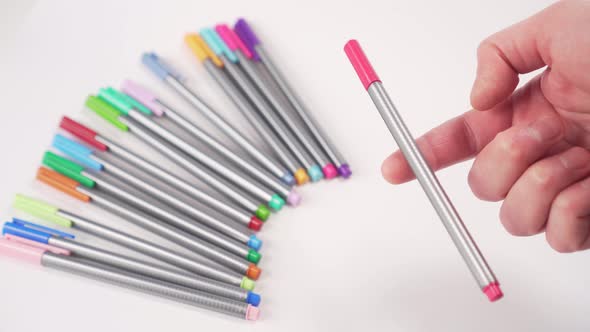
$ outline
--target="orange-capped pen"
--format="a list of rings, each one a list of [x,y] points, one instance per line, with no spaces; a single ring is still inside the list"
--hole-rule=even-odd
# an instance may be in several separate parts
[[[77,190],[80,185],[80,183],[76,181],[54,171],[44,167],[40,167],[37,172],[36,178],[41,181],[75,198],[88,203],[91,199],[89,196],[82,193]]]
[[[218,67],[223,67],[223,63],[219,57],[214,53],[200,36],[192,33],[185,36],[185,42],[187,45],[198,59],[203,62],[209,59]]]
[[[96,204],[106,210],[114,213],[144,229],[169,240],[191,251],[244,275],[257,277],[260,273],[260,269],[250,267],[251,263],[257,264],[263,256],[259,253],[245,244],[230,243],[225,237],[215,231],[204,228],[164,208],[158,207],[139,197],[134,193],[121,188],[118,182],[105,178],[93,173],[85,171],[84,167],[49,151],[44,154],[43,163],[52,169],[40,168],[36,177],[55,188],[83,201]],[[96,191],[97,184],[108,191],[108,195]],[[149,215],[140,211],[149,211]]]

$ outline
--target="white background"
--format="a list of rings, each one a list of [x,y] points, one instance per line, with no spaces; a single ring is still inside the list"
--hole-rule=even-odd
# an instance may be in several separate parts
[[[124,133],[118,132],[82,107],[85,97],[106,85],[118,86],[124,78],[133,78],[145,84],[207,128],[214,129],[145,70],[138,59],[143,51],[154,50],[187,75],[191,86],[247,132],[251,130],[183,44],[183,34],[222,21],[233,23],[239,16],[247,17],[277,62],[354,168],[353,178],[303,186],[304,203],[298,209],[287,209],[270,220],[260,236],[265,242],[261,267],[265,270],[256,290],[263,294],[261,321],[252,323],[59,272],[0,258],[0,331],[208,331],[356,331],[585,331],[590,324],[589,252],[565,255],[552,252],[541,235],[530,238],[513,238],[504,231],[497,218],[499,204],[481,202],[472,196],[465,180],[469,162],[438,173],[441,180],[498,277],[507,296],[491,305],[477,287],[416,182],[400,186],[387,185],[380,176],[380,163],[396,146],[341,49],[349,37],[359,39],[413,132],[418,134],[468,109],[468,96],[475,69],[475,50],[480,39],[545,7],[550,1],[310,1],[40,1],[36,3],[0,1],[1,42],[0,47],[1,152],[0,197],[3,218],[28,217],[9,208],[14,193],[23,192],[121,228],[144,234],[121,220],[83,204],[34,181],[34,174],[64,113],[127,145],[148,153],[153,160],[164,162],[159,156]],[[80,234],[79,240],[97,243],[93,238]]]

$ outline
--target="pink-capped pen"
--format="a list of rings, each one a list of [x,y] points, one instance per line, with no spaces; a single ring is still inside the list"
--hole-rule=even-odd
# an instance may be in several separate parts
[[[378,76],[356,40],[349,40],[344,48],[346,53],[364,87],[369,94],[400,149],[414,173],[423,190],[426,194],[462,257],[482,291],[486,294],[490,301],[495,301],[501,298],[503,294],[497,280],[447,195],[417,146],[409,130],[389,97]]]
[[[216,32],[230,50],[234,52],[238,59],[239,64],[244,70],[251,81],[268,101],[271,109],[285,125],[286,129],[291,132],[296,140],[309,154],[316,165],[320,166],[324,178],[331,179],[337,176],[338,172],[336,168],[327,158],[321,149],[316,143],[298,124],[290,115],[296,112],[290,109],[291,105],[282,101],[277,94],[262,76],[259,71],[255,62],[249,60],[252,56],[252,54],[241,40],[231,28],[224,24],[220,24],[215,27]]]

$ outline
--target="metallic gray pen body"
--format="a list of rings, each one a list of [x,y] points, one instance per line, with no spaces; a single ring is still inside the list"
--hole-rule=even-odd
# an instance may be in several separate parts
[[[328,164],[323,152],[318,149],[315,144],[307,135],[304,131],[300,129],[298,125],[291,117],[288,112],[284,109],[285,105],[280,101],[261,76],[254,62],[250,61],[241,51],[233,52],[238,56],[239,63],[251,80],[260,91],[265,98],[269,101],[272,107],[278,115],[298,140],[302,146],[306,149],[316,162],[319,165],[323,167]]]
[[[164,104],[158,101],[158,102],[165,110],[165,115],[178,125],[184,129],[192,135],[212,148],[217,152],[228,160],[232,162],[238,167],[246,172],[255,179],[278,193],[285,198],[289,196],[291,188],[282,183],[275,177],[256,165],[252,164],[235,153],[211,136],[202,130],[193,123],[172,110]]]
[[[95,279],[100,281],[104,281],[127,288],[167,298],[181,302],[216,311],[238,317],[243,318],[247,317],[248,304],[227,299],[172,284],[107,266],[103,264],[96,263],[77,258],[46,252],[41,256],[41,263],[43,266],[77,274]]]
[[[48,239],[48,244],[64,249],[68,250],[76,256],[84,259],[88,259],[136,273],[150,277],[208,293],[240,301],[244,301],[247,299],[248,291],[235,286],[228,285],[211,279],[200,277],[196,275],[176,270],[156,264],[143,261],[122,255],[85,244],[66,238],[53,236]]]
[[[344,164],[347,164],[341,154],[322,131],[317,123],[282,75],[265,51],[261,44],[255,45],[255,50],[260,58],[262,64],[269,73],[298,114],[314,137],[337,168]]]
[[[108,211],[120,216],[133,223],[153,233],[174,243],[190,250],[195,253],[240,273],[245,274],[248,270],[249,266],[249,262],[220,248],[216,248],[189,234],[152,217],[130,206],[127,206],[109,199],[95,191],[79,186],[77,190],[91,197],[93,202],[99,205]],[[123,197],[116,192],[116,188],[109,188],[109,191],[120,197]]]
[[[244,227],[239,228],[230,226],[228,222],[223,221],[211,216],[189,204],[141,179],[109,162],[95,155],[89,157],[95,160],[102,164],[105,172],[116,176],[132,186],[139,189],[143,192],[147,193],[158,199],[179,210],[183,213],[216,230],[230,237],[243,243],[248,243],[252,234]],[[204,232],[209,232],[209,229],[195,226],[196,224],[188,221],[184,222],[175,223],[175,225],[197,236]],[[210,236],[205,235],[204,238],[208,238],[209,242],[220,245]],[[172,216],[175,220],[182,219],[176,216]]]
[[[103,239],[123,246],[132,250],[182,269],[213,279],[238,286],[242,285],[243,276],[224,267],[219,266],[198,256],[190,257],[184,254],[165,248],[161,246],[144,240],[134,236],[97,223],[63,210],[59,210],[57,214],[72,221],[75,228]]]
[[[493,273],[469,233],[464,224],[435,175],[420,152],[412,136],[387,93],[383,87],[382,83],[377,81],[372,83],[367,90],[378,109],[383,119],[423,189],[464,260],[481,289],[497,281]]]
[[[188,157],[166,143],[161,139],[149,134],[148,131],[141,128],[129,118],[120,117],[119,120],[132,128],[132,133],[154,148],[180,166],[184,168],[192,174],[231,199],[249,211],[255,212],[259,205],[244,194],[208,172],[203,170],[203,167],[192,160]]]
[[[291,173],[295,173],[300,167],[283,145],[283,144],[273,131],[267,126],[254,109],[250,103],[238,88],[234,84],[224,71],[218,67],[210,60],[206,59],[203,63],[208,72],[221,87],[228,96],[261,137],[278,157]]]
[[[138,155],[133,153],[127,149],[120,146],[102,136],[96,136],[95,139],[109,147],[109,152],[156,178],[178,190],[188,195],[192,198],[205,204],[213,208],[224,215],[229,217],[245,226],[248,226],[252,217],[249,213],[242,209],[220,200],[199,189],[186,181],[150,162]],[[101,151],[95,151],[96,155],[100,156]]]
[[[165,128],[156,123],[146,115],[140,113],[139,111],[132,110],[128,112],[128,116],[166,141],[201,163],[220,176],[236,185],[262,201],[267,202],[272,199],[273,193],[261,186],[224,165],[219,161],[211,157],[180,138]]]
[[[281,178],[285,175],[285,171],[280,165],[263,153],[241,133],[220,116],[208,105],[197,96],[181,82],[172,76],[169,75],[163,80],[175,90],[200,112],[202,113],[238,145],[239,145],[255,159],[259,162],[277,177]]]
[[[255,106],[259,113],[281,139],[295,157],[306,169],[310,168],[313,164],[310,158],[306,152],[300,149],[293,136],[275,116],[270,106],[264,98],[255,88],[251,83],[247,76],[243,73],[239,66],[231,61],[224,55],[220,55],[220,57],[224,63],[227,71],[236,83]]]

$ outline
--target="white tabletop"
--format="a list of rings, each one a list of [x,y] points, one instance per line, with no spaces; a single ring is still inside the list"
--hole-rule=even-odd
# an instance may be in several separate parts
[[[469,108],[468,97],[475,69],[475,48],[488,35],[543,8],[550,1],[370,1],[356,2],[303,0],[290,2],[274,1],[72,1],[3,4],[0,17],[3,22],[0,58],[2,113],[0,140],[3,151],[0,198],[4,218],[15,216],[38,221],[10,208],[13,193],[26,193],[121,228],[166,243],[95,207],[89,207],[34,181],[34,174],[62,115],[69,115],[166,165],[165,160],[127,134],[119,132],[82,107],[86,96],[107,85],[118,86],[125,77],[140,81],[217,135],[213,127],[144,69],[138,60],[143,51],[154,50],[183,72],[197,92],[250,135],[253,131],[183,44],[184,33],[223,21],[233,23],[240,15],[249,19],[272,55],[351,164],[354,174],[350,181],[338,180],[301,187],[304,201],[298,209],[289,208],[272,218],[260,235],[264,241],[262,267],[264,271],[257,289],[263,296],[261,321],[253,323],[75,276],[0,258],[0,331],[197,331],[359,331],[585,331],[588,327],[590,252],[565,255],[551,251],[543,235],[518,239],[506,233],[497,219],[499,205],[476,200],[465,181],[470,161],[437,173],[500,281],[506,297],[491,305],[476,285],[417,183],[395,186],[383,182],[379,170],[381,162],[396,146],[341,49],[349,38],[359,39],[412,131],[417,134]],[[78,234],[80,240],[104,245],[87,235]]]

